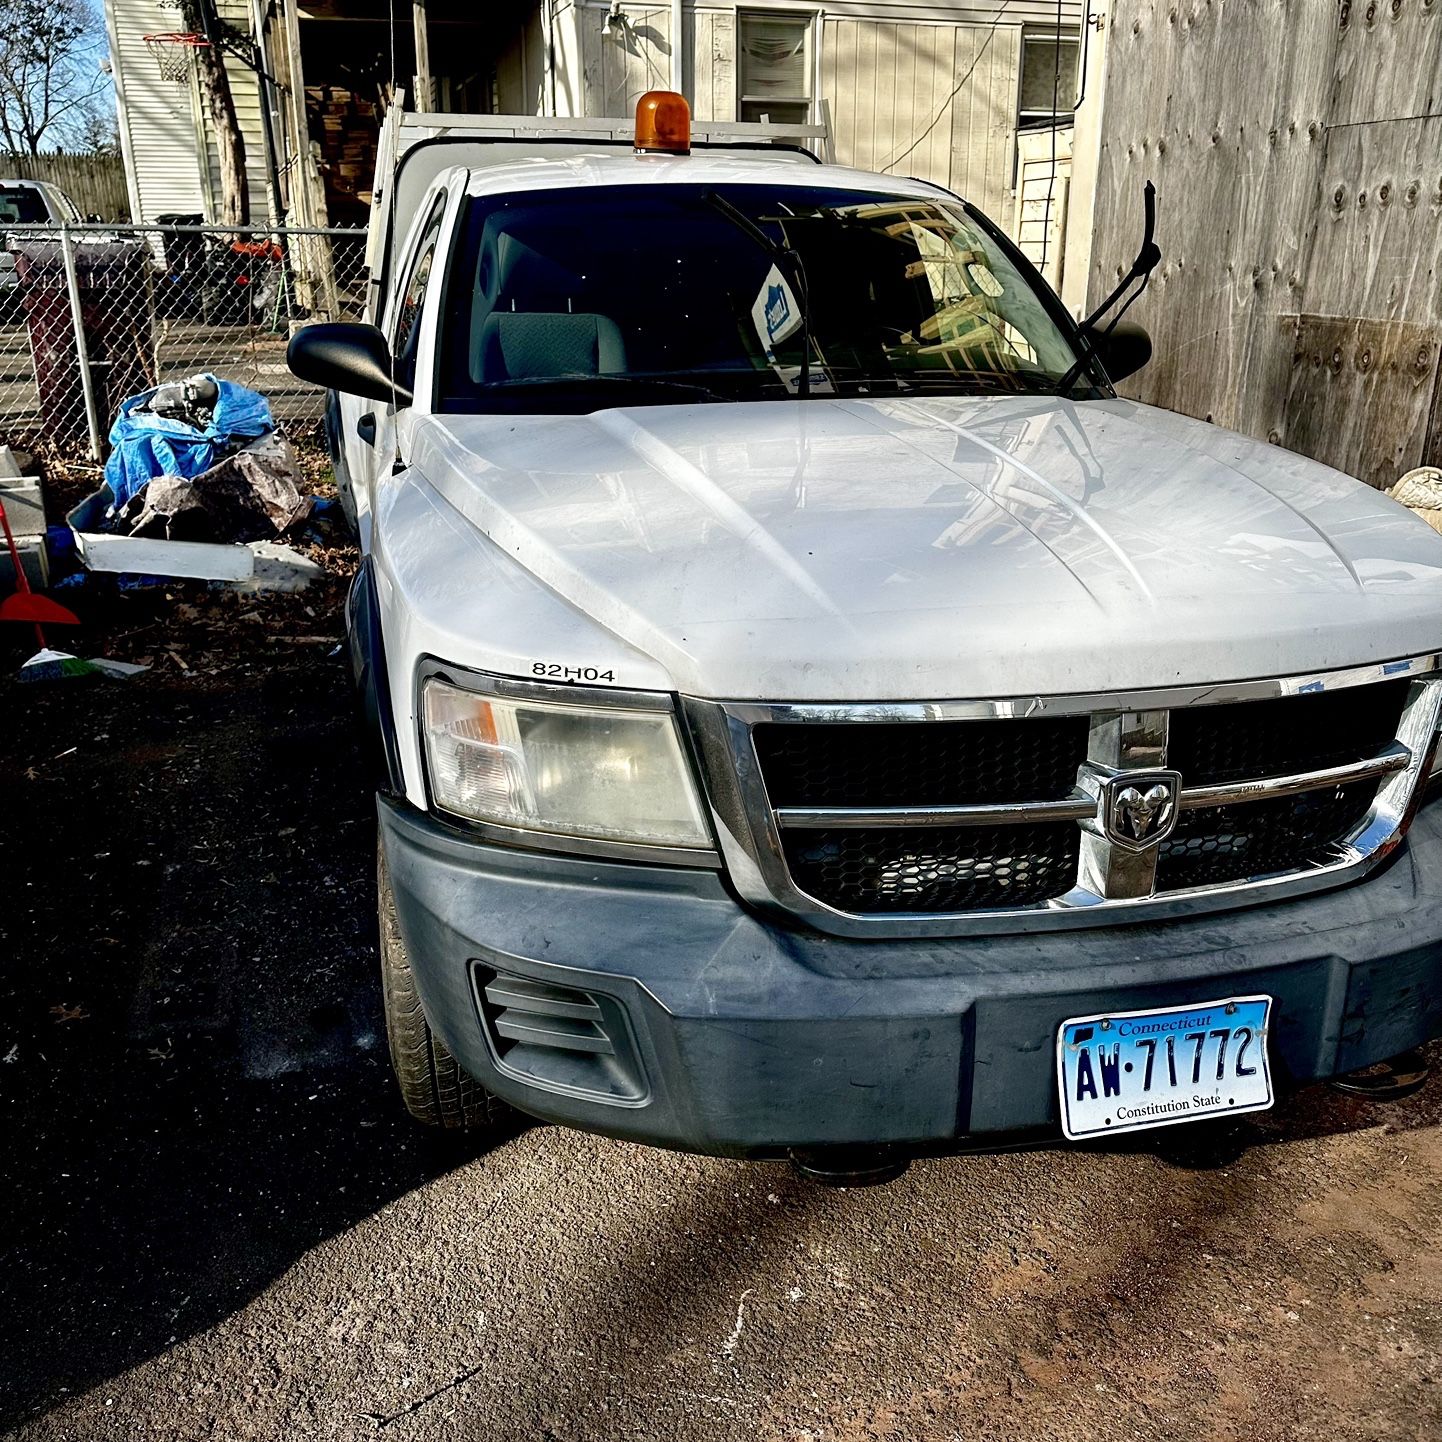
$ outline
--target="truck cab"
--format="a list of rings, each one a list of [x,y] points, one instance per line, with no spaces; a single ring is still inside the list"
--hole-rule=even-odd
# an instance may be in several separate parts
[[[25,179],[0,179],[0,230],[9,225],[29,227],[80,223],[84,218],[76,205],[60,188],[48,182]],[[8,248],[0,249],[0,295],[14,291],[18,284],[14,256]]]
[[[1150,353],[1136,328],[1082,330],[996,225],[937,185],[821,164],[803,151],[687,133],[682,101],[662,94],[644,100],[635,136],[484,135],[436,117],[407,148],[398,120],[382,148],[370,326],[307,326],[291,343],[295,373],[331,387],[331,449],[364,552],[350,608],[352,658],[378,745],[382,963],[393,1060],[412,1113],[446,1127],[496,1127],[506,1111],[702,1153],[796,1159],[816,1176],[889,1176],[917,1151],[1060,1137],[1080,1141],[1267,1109],[1283,1089],[1370,1065],[1442,1032],[1442,809],[1428,806],[1442,695],[1442,537],[1386,497],[1303,457],[1118,397],[1112,385]]]

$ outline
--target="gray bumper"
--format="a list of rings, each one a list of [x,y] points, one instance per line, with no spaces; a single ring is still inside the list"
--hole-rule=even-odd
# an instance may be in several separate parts
[[[833,939],[772,924],[737,903],[718,874],[548,856],[479,843],[403,804],[381,798],[380,822],[398,912],[429,1019],[459,1061],[486,1086],[530,1114],[589,1130],[703,1152],[765,1155],[792,1146],[893,1142],[942,1147],[963,1137],[1058,1128],[1053,1048],[1057,1024],[1067,1017],[1265,993],[1275,997],[1271,1039],[1273,1071],[1283,1086],[1351,1071],[1442,1034],[1442,803],[1422,810],[1396,863],[1359,884],[1320,896],[1174,922],[988,938],[891,941]],[[633,1095],[607,1098],[516,1078],[501,1066],[478,1005],[477,967],[590,992],[624,1025],[642,1083]]]

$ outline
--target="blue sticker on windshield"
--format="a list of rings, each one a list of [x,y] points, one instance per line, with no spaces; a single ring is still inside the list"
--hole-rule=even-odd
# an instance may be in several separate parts
[[[774,341],[787,327],[793,315],[786,289],[781,283],[773,283],[768,288],[765,304],[765,315],[768,338]]]

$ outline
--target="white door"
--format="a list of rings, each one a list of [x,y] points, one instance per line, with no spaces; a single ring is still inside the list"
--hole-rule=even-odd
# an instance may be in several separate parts
[[[398,284],[392,287],[381,327],[390,344],[395,382],[408,390],[415,390],[422,337],[422,316],[438,257],[438,251],[448,195],[444,190],[431,197],[397,271]],[[339,402],[341,440],[363,552],[369,549],[371,516],[375,487],[392,472],[397,456],[398,408],[393,404],[342,393]]]

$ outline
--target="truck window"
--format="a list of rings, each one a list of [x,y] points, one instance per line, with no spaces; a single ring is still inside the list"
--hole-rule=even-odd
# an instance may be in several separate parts
[[[16,224],[42,224],[52,219],[43,194],[35,187],[20,185],[7,185],[0,181],[0,222]]]
[[[392,343],[396,380],[408,387],[413,387],[420,331],[419,321],[430,280],[447,197],[443,194],[436,198],[413,259],[410,273],[402,293],[394,324]]]
[[[795,394],[802,355],[800,279],[703,186],[602,187],[472,198],[463,217],[443,326],[439,403],[448,410],[505,409],[521,391],[527,405],[582,411],[616,403],[611,392],[622,384],[654,383],[655,399],[695,400],[697,389],[725,399],[770,399]],[[810,301],[808,369],[813,394],[1028,392],[1051,390],[1077,359],[1060,305],[960,201],[789,185],[724,186],[720,194],[766,236],[800,255]]]

